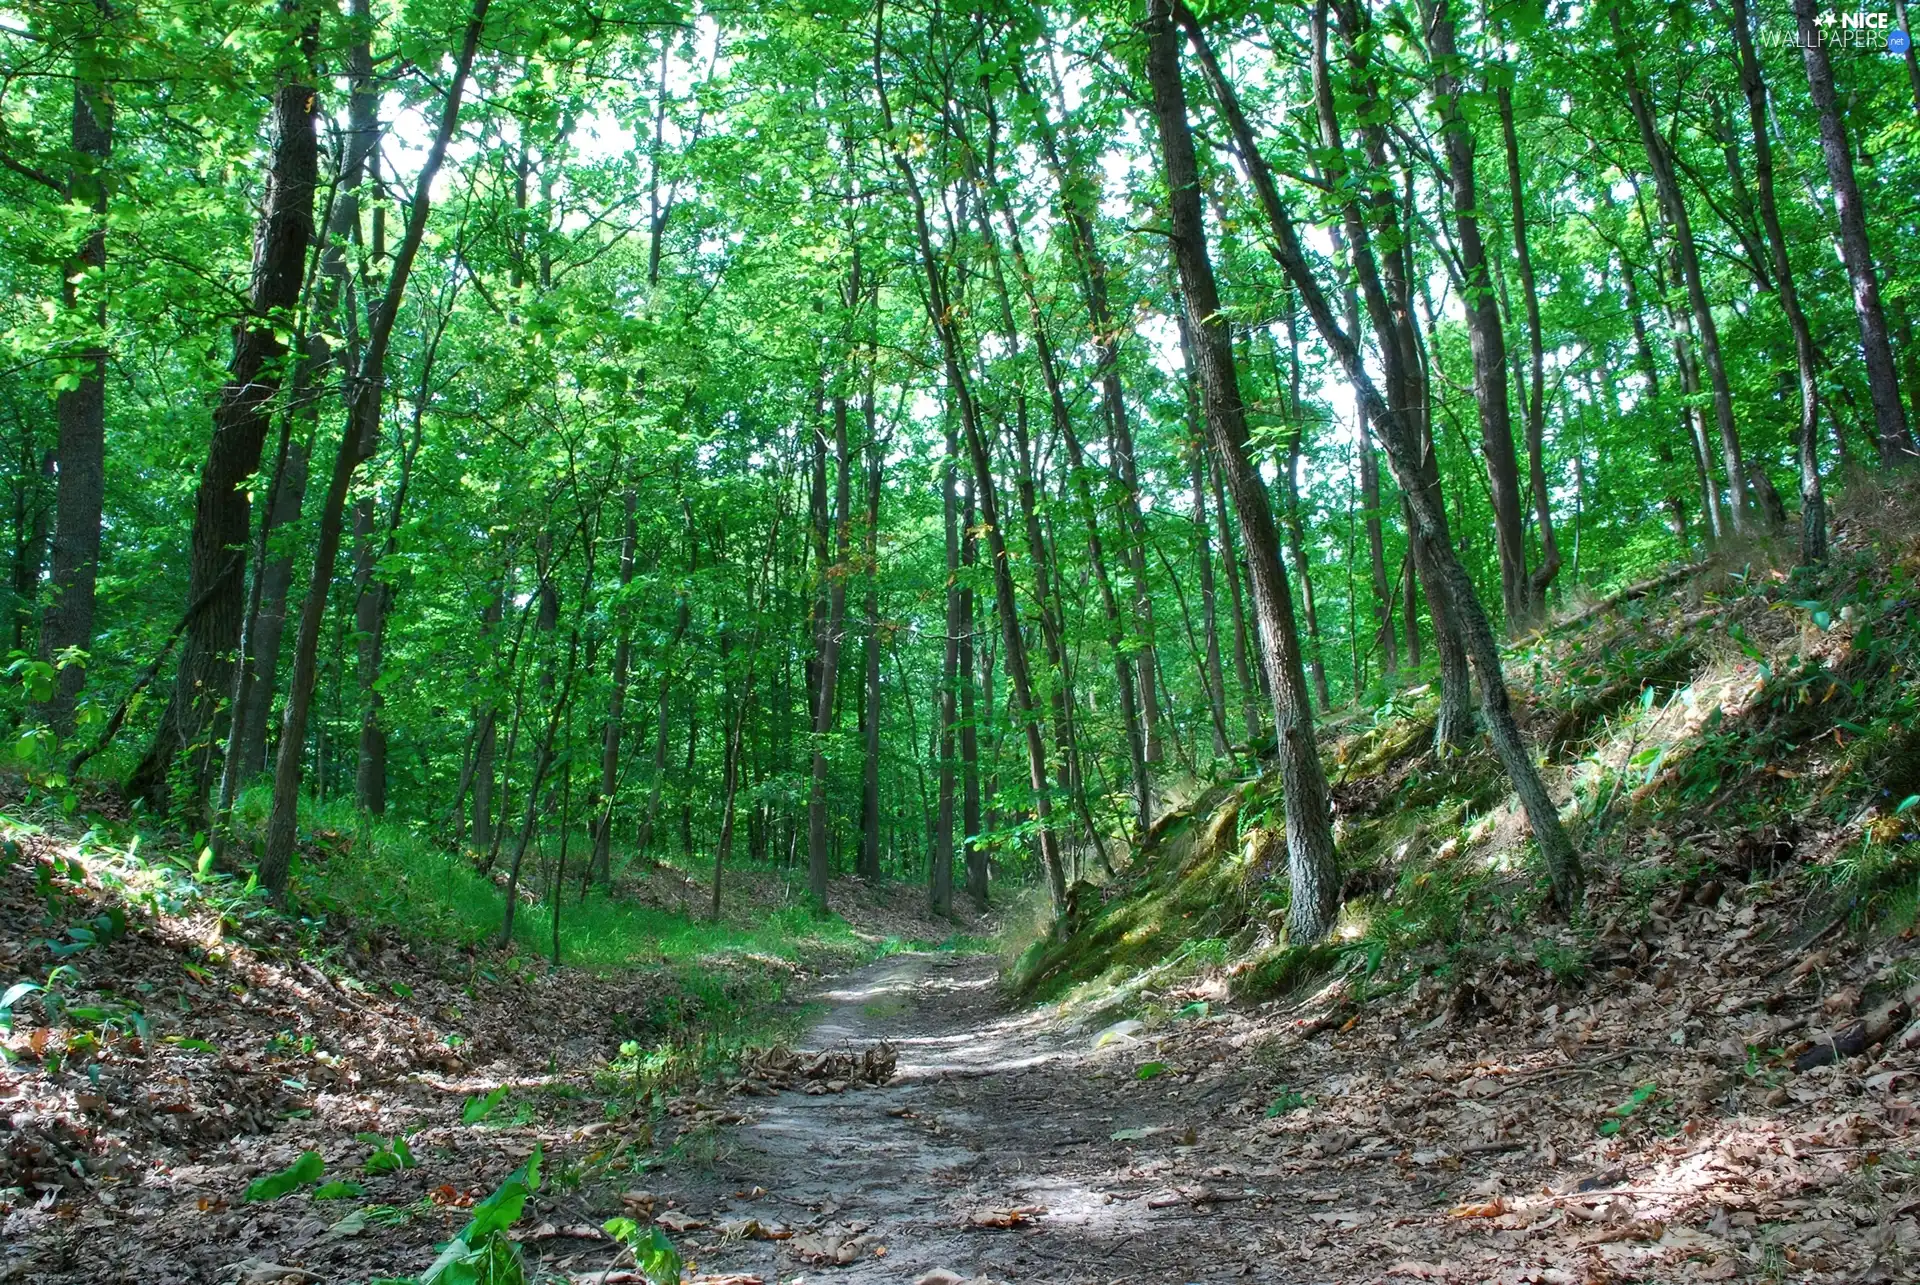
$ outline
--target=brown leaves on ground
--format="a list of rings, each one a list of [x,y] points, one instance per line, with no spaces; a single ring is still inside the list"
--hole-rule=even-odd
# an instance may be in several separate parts
[[[1048,1212],[1045,1206],[1024,1205],[975,1211],[968,1218],[969,1225],[977,1228],[1010,1229],[1031,1225],[1035,1218]]]
[[[799,1053],[783,1046],[754,1051],[742,1060],[739,1077],[730,1084],[733,1091],[749,1096],[760,1096],[796,1088],[808,1093],[841,1093],[860,1085],[884,1085],[894,1077],[898,1056],[892,1044],[883,1042],[860,1051],[839,1050]]]

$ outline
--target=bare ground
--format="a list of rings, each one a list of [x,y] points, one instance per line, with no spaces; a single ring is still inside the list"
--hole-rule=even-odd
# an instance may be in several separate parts
[[[709,1282],[910,1282],[941,1269],[964,1281],[1095,1283],[1434,1281],[1566,1285],[1613,1281],[1905,1281],[1920,1275],[1920,1032],[1915,943],[1795,934],[1784,888],[1686,892],[1638,925],[1606,927],[1586,978],[1559,982],[1519,956],[1362,1001],[1350,977],[1284,1001],[1234,1006],[1219,976],[1142,998],[1163,1016],[1155,1026],[1114,1031],[1003,1001],[991,958],[907,953],[815,986],[814,1050],[892,1049],[898,1065],[879,1087],[790,1074],[809,1091],[775,1091],[753,1070],[674,1101],[665,1116],[610,1111],[620,1019],[652,1003],[639,978],[560,971],[488,979],[498,963],[351,946],[316,968],[263,927],[243,941],[203,914],[159,915],[85,954],[93,1003],[138,993],[152,1029],[114,1033],[89,1061],[52,1069],[33,1046],[64,1047],[71,1034],[16,1023],[0,1089],[0,1281],[357,1281],[421,1271],[481,1197],[541,1145],[549,1179],[517,1231],[536,1280],[614,1283],[631,1265],[600,1228],[615,1213],[658,1222]],[[366,1190],[350,1200],[241,1201],[243,1188],[311,1148]],[[365,1132],[410,1131],[418,1167],[367,1176]],[[37,929],[28,895],[1,903],[0,947],[17,952]],[[504,1084],[511,1094],[495,1116],[464,1122],[462,1102]],[[100,905],[97,874],[71,894]]]

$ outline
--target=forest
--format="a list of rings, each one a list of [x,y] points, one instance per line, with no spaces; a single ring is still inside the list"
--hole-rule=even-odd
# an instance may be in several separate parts
[[[1851,872],[1832,924],[1760,935],[1861,967],[1855,1054],[1920,1047],[1912,1006],[1868,1012],[1914,977],[1871,941],[1915,872],[1920,474],[1920,75],[1904,5],[1825,10],[1816,0],[1103,0],[1059,5],[901,0],[21,0],[0,6],[0,484],[7,505],[4,808],[10,878],[0,940],[8,1077],[93,1078],[45,1119],[85,1116],[115,1039],[151,1047],[156,1000],[75,1000],[93,961],[200,914],[255,942],[248,967],[391,969],[390,950],[464,950],[465,987],[527,985],[596,1031],[620,1008],[599,1069],[690,1129],[705,1084],[887,1086],[894,1063],[785,1063],[747,1033],[809,978],[945,950],[971,971],[996,933],[1019,1000],[1083,999],[1094,981],[1152,1005],[1198,968],[1184,1017],[1350,977],[1494,932],[1534,934],[1603,979],[1610,936],[1663,895],[1631,862],[1714,835],[1757,880],[1754,845]],[[506,1233],[540,1186],[541,1143],[421,1280],[573,1279]],[[606,1227],[634,1280],[678,1279],[670,1218]],[[436,1053],[476,1096],[560,1051],[497,1041],[494,1082],[452,1034]],[[1655,746],[1667,711],[1697,706],[1714,663],[1752,682]],[[37,1142],[0,1168],[0,1216],[35,1200]],[[1450,980],[1444,1016],[1497,1008],[1495,984],[1408,962]],[[263,1068],[326,1039],[277,1032],[241,1080],[312,1085]],[[1440,883],[1458,900],[1397,938],[1380,926]],[[866,1232],[803,1229],[835,1266]],[[890,1052],[898,1035],[868,1007],[855,1033]],[[944,973],[885,974],[917,996]],[[21,1279],[73,1278],[29,1255]]]

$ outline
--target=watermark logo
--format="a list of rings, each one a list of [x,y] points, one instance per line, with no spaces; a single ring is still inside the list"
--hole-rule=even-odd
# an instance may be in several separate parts
[[[1790,32],[1777,27],[1764,27],[1759,34],[1765,45],[1873,52],[1883,51],[1896,55],[1905,55],[1911,48],[1910,32],[1894,25],[1891,13],[1870,10],[1863,6],[1851,11],[1833,9],[1822,11],[1809,23],[1798,23]]]

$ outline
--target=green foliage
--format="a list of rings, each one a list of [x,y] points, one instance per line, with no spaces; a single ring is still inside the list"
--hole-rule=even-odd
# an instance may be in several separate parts
[[[318,1183],[323,1176],[325,1165],[324,1159],[318,1151],[306,1151],[293,1164],[282,1170],[255,1180],[249,1184],[242,1199],[249,1202],[277,1200],[304,1187]]]
[[[419,1285],[523,1285],[527,1278],[518,1246],[505,1234],[521,1217],[527,1202],[540,1187],[542,1151],[537,1143],[527,1162],[511,1174],[492,1194],[474,1205],[471,1220],[419,1278]]]
[[[681,1278],[684,1268],[683,1262],[670,1240],[656,1225],[642,1231],[632,1219],[616,1218],[606,1222],[602,1229],[632,1255],[636,1269],[652,1285],[675,1285]]]
[[[376,1175],[414,1168],[416,1163],[405,1134],[396,1133],[390,1138],[375,1132],[363,1132],[355,1135],[356,1140],[373,1148],[362,1165],[368,1175]]]
[[[488,1118],[510,1092],[511,1086],[503,1084],[484,1095],[476,1095],[465,1100],[462,1109],[462,1122],[467,1125],[477,1124]]]
[[[1602,1136],[1612,1136],[1622,1131],[1634,1115],[1658,1097],[1658,1088],[1656,1084],[1649,1083],[1636,1088],[1627,1099],[1609,1111],[1608,1118],[1599,1123],[1598,1130]]]

